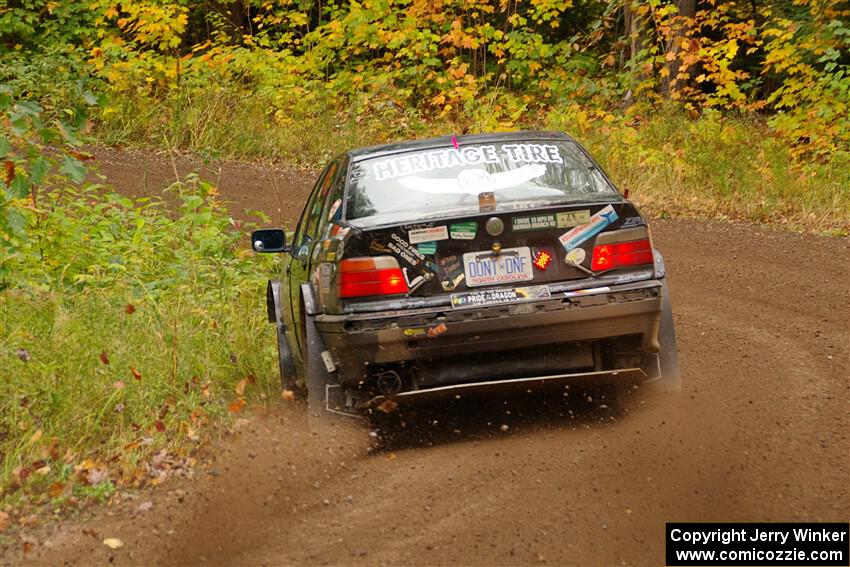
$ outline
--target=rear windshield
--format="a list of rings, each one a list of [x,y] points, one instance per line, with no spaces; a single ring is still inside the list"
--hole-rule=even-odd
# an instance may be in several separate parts
[[[370,225],[394,222],[403,222],[444,215],[473,214],[482,211],[506,211],[580,201],[608,200],[617,193],[573,142],[548,140],[464,145],[457,149],[451,147],[408,152],[354,162],[351,168],[346,218],[350,220],[363,219],[358,224]]]

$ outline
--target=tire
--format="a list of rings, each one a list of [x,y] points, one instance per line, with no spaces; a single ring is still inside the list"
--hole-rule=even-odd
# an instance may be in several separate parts
[[[666,392],[680,392],[682,388],[682,381],[678,355],[676,335],[672,312],[672,304],[666,278],[662,288],[662,309],[659,333],[660,350],[658,357],[660,373],[658,377],[647,384],[653,391]]]

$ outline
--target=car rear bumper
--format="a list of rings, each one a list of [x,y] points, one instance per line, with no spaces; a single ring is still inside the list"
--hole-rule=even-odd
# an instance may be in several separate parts
[[[472,358],[489,359],[508,375],[520,376],[525,366],[527,376],[556,374],[564,368],[559,352],[580,360],[583,355],[577,350],[570,355],[570,348],[582,343],[630,335],[640,337],[640,351],[650,355],[659,351],[658,336],[662,302],[662,281],[653,280],[581,292],[559,293],[546,300],[466,309],[436,308],[413,309],[379,313],[315,316],[316,324],[337,367],[339,384],[354,385],[365,380],[371,368],[401,363],[420,363],[419,376],[433,370],[433,378],[423,377],[420,386],[445,385],[447,372],[454,372],[459,382],[464,380],[463,365]],[[504,354],[525,351],[533,352],[532,347],[542,354],[531,361]]]

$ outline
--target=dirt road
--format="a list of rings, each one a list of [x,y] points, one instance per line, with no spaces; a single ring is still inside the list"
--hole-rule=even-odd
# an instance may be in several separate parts
[[[678,397],[658,399],[635,396],[624,414],[602,406],[599,401],[522,399],[458,405],[411,419],[404,430],[378,450],[371,450],[367,430],[346,430],[330,442],[310,435],[300,407],[289,405],[243,422],[217,449],[216,461],[193,481],[169,484],[86,520],[64,522],[50,530],[23,564],[66,565],[469,565],[662,565],[665,521],[847,521],[850,517],[850,382],[848,270],[850,259],[846,240],[797,235],[744,225],[657,219],[652,232],[669,268],[686,391]],[[310,175],[277,170],[277,186],[289,196],[278,205],[267,177],[245,165],[225,166],[220,183],[222,194],[238,203],[294,218],[303,199]],[[138,173],[114,152],[103,154],[104,169],[119,182]],[[107,537],[122,539],[125,547],[112,551],[100,542]],[[150,167],[169,171],[168,161]]]

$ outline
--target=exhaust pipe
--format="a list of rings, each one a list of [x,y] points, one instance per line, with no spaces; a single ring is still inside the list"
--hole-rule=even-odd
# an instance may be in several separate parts
[[[394,370],[385,370],[376,375],[375,377],[377,389],[382,395],[387,395],[400,393],[403,388],[403,380],[399,374]]]

